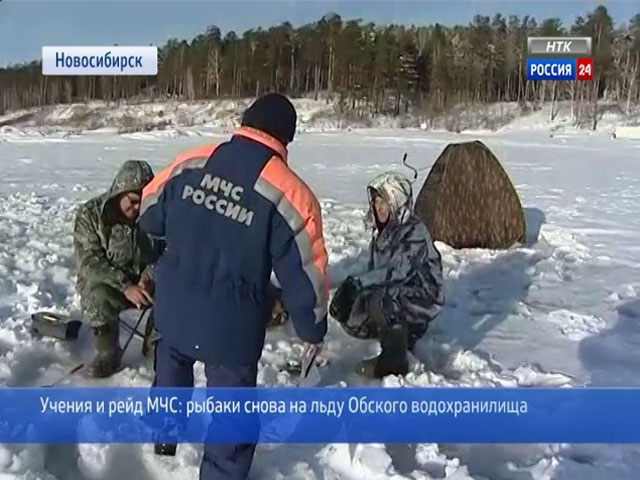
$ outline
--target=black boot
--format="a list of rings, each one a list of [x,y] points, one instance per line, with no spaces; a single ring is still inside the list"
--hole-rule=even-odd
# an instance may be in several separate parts
[[[144,337],[142,347],[142,355],[147,358],[152,358],[154,354],[154,347],[153,349],[155,338],[155,323],[152,311],[145,324]]]
[[[409,333],[408,338],[408,351],[413,354],[414,354],[415,350],[415,348],[418,338],[415,336]]]
[[[89,375],[95,378],[102,378],[109,377],[116,373],[120,367],[122,352],[119,345],[119,331],[117,321],[113,323],[98,327],[92,328],[95,347],[97,352],[96,356],[89,367]]]
[[[177,444],[171,444],[164,443],[160,444],[154,444],[154,451],[156,455],[165,456],[175,456],[177,448]]]
[[[409,368],[407,355],[408,347],[408,335],[406,327],[403,323],[395,323],[386,333],[381,340],[382,352],[375,367],[375,374],[376,378],[382,378],[387,375],[407,375]]]
[[[397,323],[381,332],[381,344],[382,352],[376,357],[363,360],[358,366],[358,373],[369,378],[374,378],[381,379],[388,375],[407,375],[409,368],[407,355],[408,345],[408,339],[406,327],[401,323]]]

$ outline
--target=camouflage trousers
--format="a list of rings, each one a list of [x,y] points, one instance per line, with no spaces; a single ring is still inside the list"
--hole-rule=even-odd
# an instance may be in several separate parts
[[[85,289],[81,294],[81,307],[85,321],[92,328],[103,327],[109,325],[113,326],[119,322],[119,316],[125,310],[136,307],[127,300],[123,293],[112,287],[105,284],[98,284],[90,288]],[[144,337],[142,350],[143,356],[149,356],[153,351],[152,342],[154,327],[153,314],[147,320],[144,332],[140,332]]]
[[[81,298],[80,303],[84,318],[91,328],[100,327],[113,324],[118,321],[120,313],[125,310],[134,307],[126,298],[122,292],[108,285],[101,283],[84,289],[81,293]]]

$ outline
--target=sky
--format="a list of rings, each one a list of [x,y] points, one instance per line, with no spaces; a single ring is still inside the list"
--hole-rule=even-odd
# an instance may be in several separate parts
[[[389,23],[425,25],[437,23],[448,25],[469,23],[476,14],[491,16],[496,13],[534,16],[538,19],[557,17],[570,25],[578,15],[584,15],[599,4],[605,4],[617,24],[627,21],[640,11],[640,2],[636,0],[585,1],[581,0],[519,0],[485,1],[451,0],[445,1],[413,0],[351,0],[347,1],[293,0],[242,0],[228,1],[206,0],[192,1],[184,0],[0,0],[0,66],[41,58],[41,46],[94,45],[163,45],[169,38],[190,39],[214,23],[224,34],[232,29],[239,34],[251,28],[261,27],[267,28],[287,20],[296,26],[315,21],[328,12],[336,12],[345,19],[359,18],[378,23]]]

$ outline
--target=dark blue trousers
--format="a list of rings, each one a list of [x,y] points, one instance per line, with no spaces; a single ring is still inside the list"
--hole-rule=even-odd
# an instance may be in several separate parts
[[[200,480],[246,480],[253,460],[256,444],[205,444],[203,457],[200,469]],[[153,387],[169,388],[176,387],[183,387],[190,388],[194,386],[194,379],[193,368],[195,360],[177,351],[162,338],[156,343],[154,363],[155,375]],[[257,365],[252,365],[233,367],[227,367],[206,364],[205,369],[208,388],[256,387]]]

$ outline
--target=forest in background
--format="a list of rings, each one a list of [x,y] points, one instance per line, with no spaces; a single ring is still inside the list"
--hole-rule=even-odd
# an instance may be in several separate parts
[[[599,6],[584,16],[578,16],[572,25],[563,25],[558,18],[548,18],[538,23],[534,17],[475,16],[469,24],[447,27],[439,24],[423,26],[380,25],[328,14],[315,22],[296,28],[287,22],[267,29],[254,28],[239,36],[232,31],[223,36],[215,24],[193,39],[171,39],[159,49],[158,75],[146,77],[126,76],[86,76],[62,77],[42,76],[40,60],[0,69],[0,112],[38,106],[95,100],[114,101],[126,99],[162,100],[172,99],[191,100],[249,97],[276,90],[294,97],[325,96],[335,101],[340,111],[360,115],[399,115],[413,111],[438,113],[458,104],[498,102],[518,102],[524,106],[551,102],[550,115],[554,116],[554,102],[569,100],[574,118],[593,118],[594,129],[597,119],[598,100],[616,101],[623,114],[640,101],[640,13],[624,24],[615,25],[605,6]],[[568,35],[593,37],[593,82],[532,82],[525,79],[526,38],[533,35],[544,36]]]

